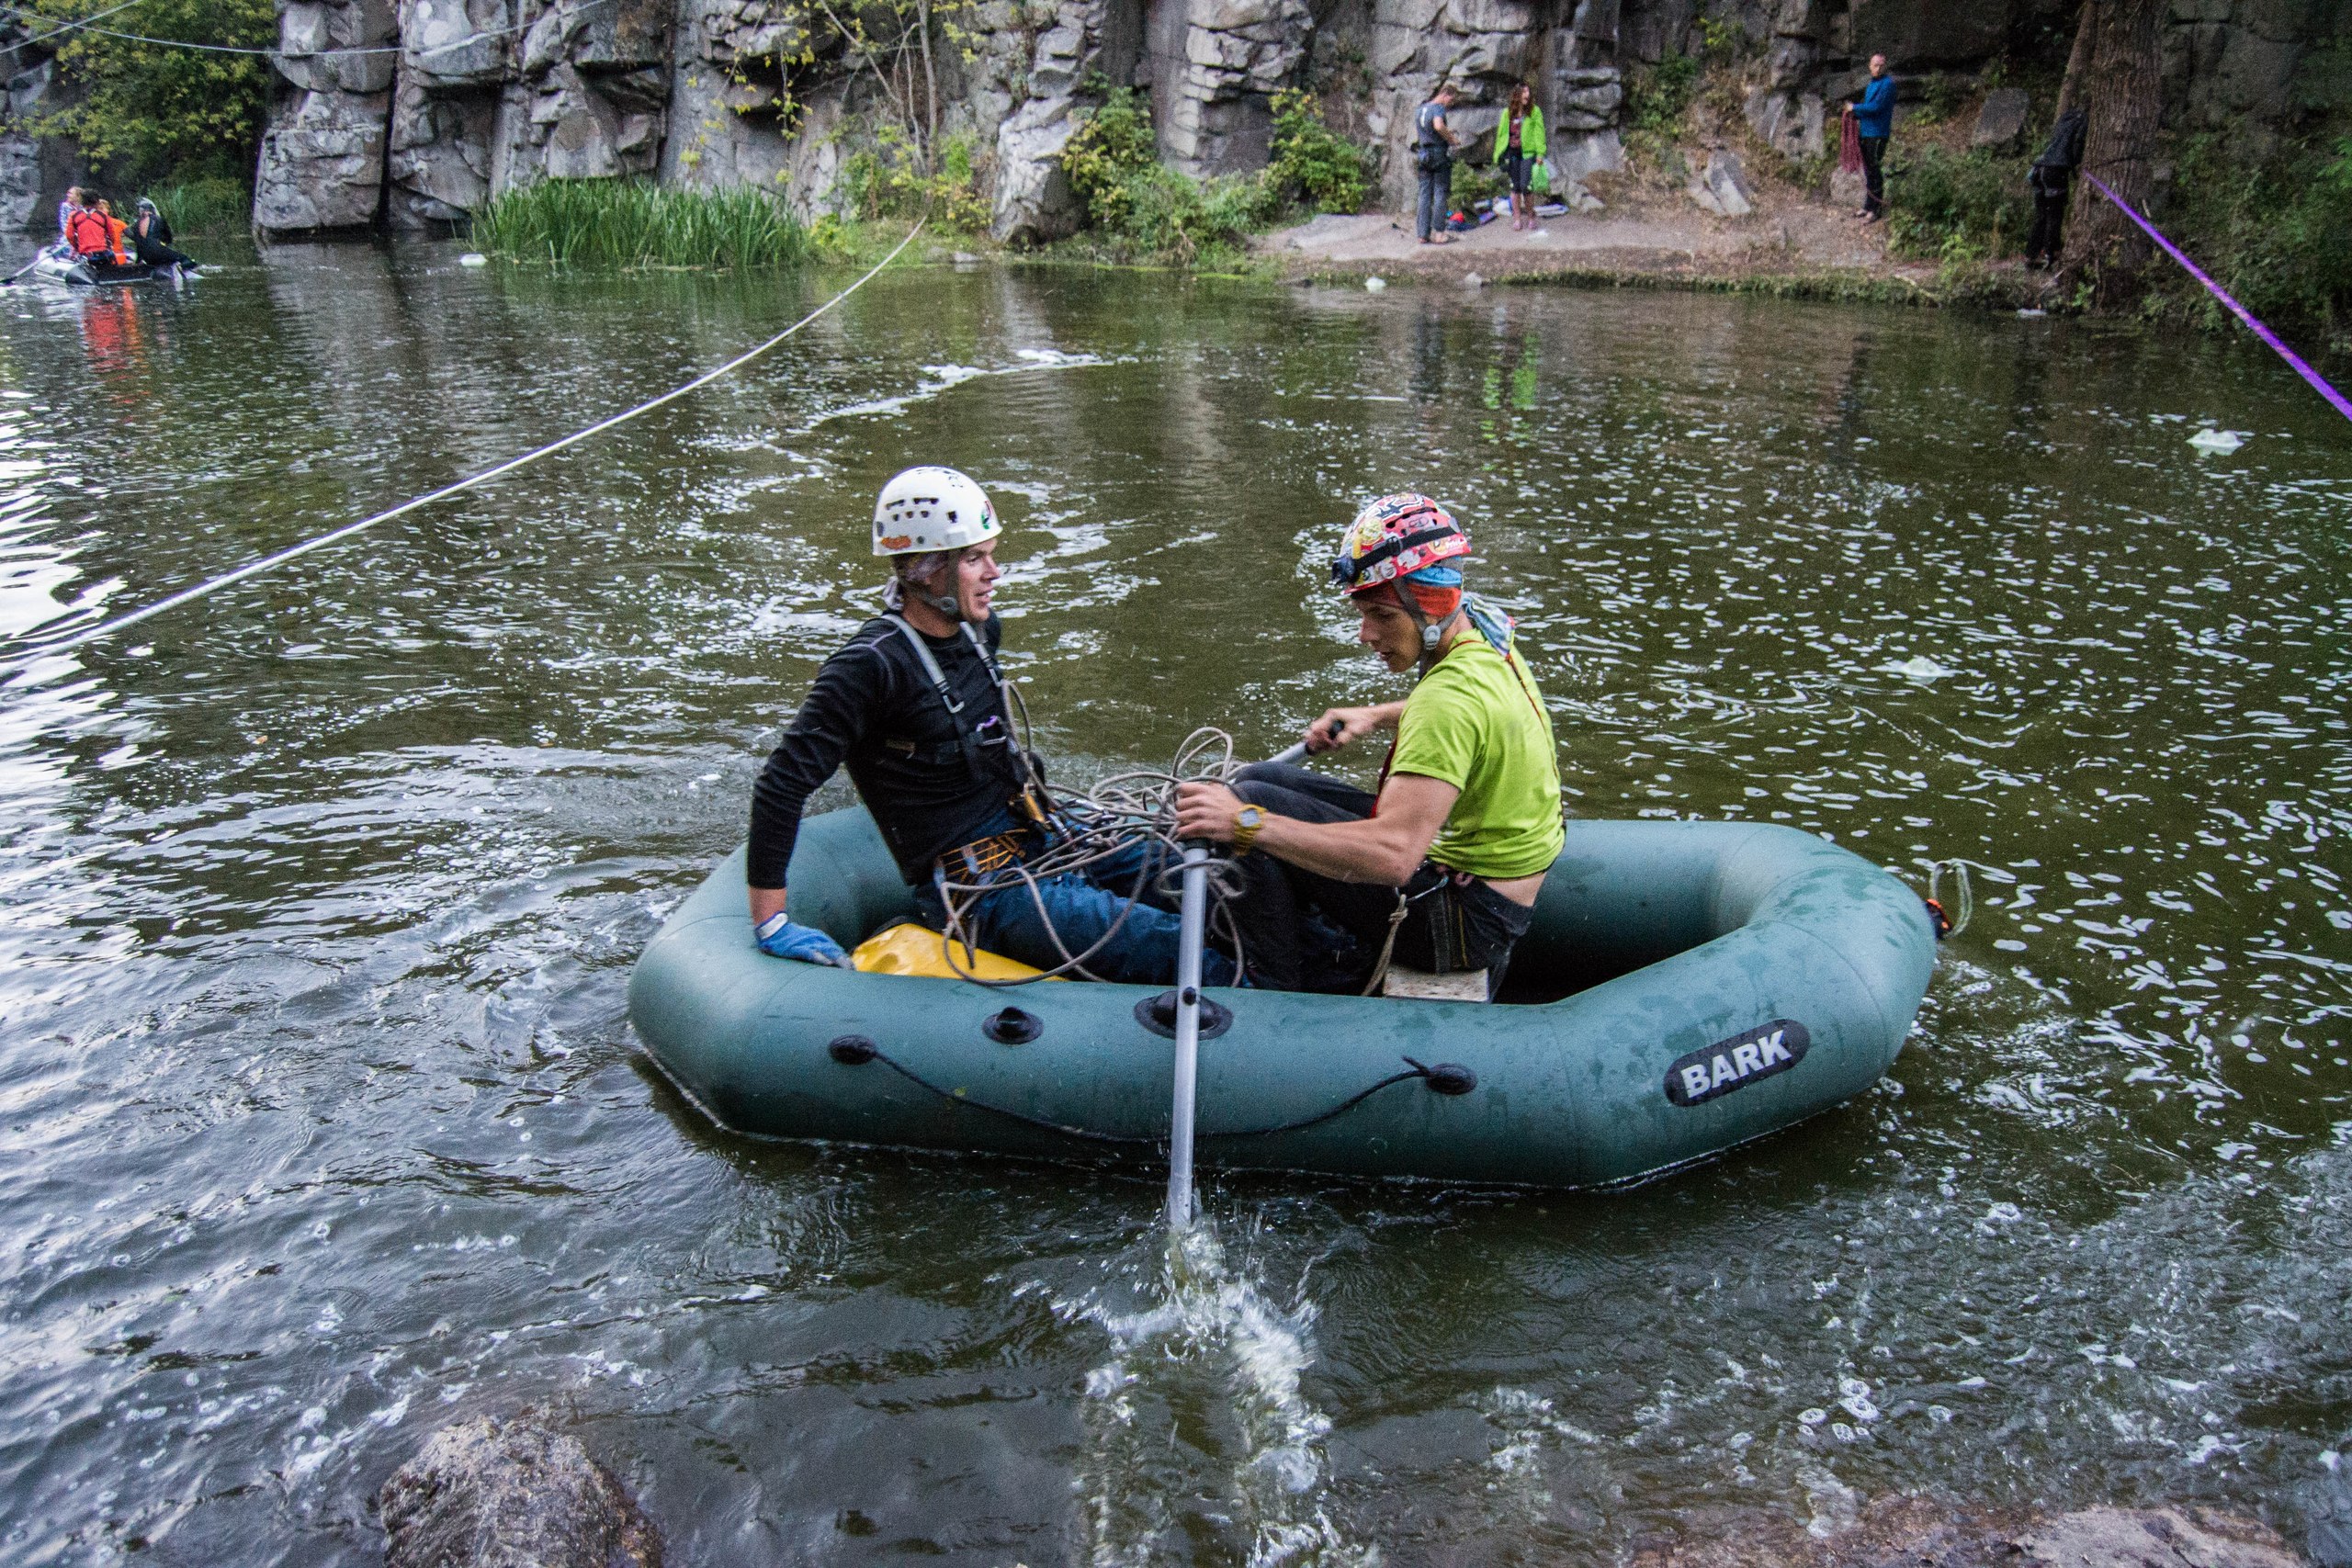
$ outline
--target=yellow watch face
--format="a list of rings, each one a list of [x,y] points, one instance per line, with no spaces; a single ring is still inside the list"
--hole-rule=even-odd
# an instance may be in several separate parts
[[[1263,814],[1261,808],[1254,806],[1248,806],[1241,808],[1236,815],[1237,825],[1244,829],[1255,829],[1261,825]]]

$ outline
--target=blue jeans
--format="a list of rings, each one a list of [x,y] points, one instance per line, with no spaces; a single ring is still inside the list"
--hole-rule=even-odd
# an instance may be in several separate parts
[[[1103,981],[1149,986],[1172,986],[1176,973],[1181,919],[1153,888],[1167,856],[1157,845],[1136,844],[1083,870],[1030,884],[1011,870],[999,874],[1000,886],[965,903],[964,932],[978,947],[1048,971],[1065,964],[1064,950],[1074,958],[1102,943],[1082,964],[1088,973]],[[1204,954],[1203,984],[1220,987],[1235,984],[1236,969],[1227,955],[1212,951]],[[934,888],[914,889],[927,923],[944,929],[946,915]]]
[[[1437,171],[1419,170],[1416,219],[1418,238],[1428,241],[1433,231],[1442,231],[1448,216],[1452,167],[1450,163]]]

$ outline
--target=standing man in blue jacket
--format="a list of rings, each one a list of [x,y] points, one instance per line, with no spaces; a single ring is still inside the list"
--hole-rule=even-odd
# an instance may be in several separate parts
[[[1897,86],[1888,69],[1887,58],[1883,54],[1873,54],[1869,62],[1870,79],[1854,103],[1844,111],[1855,120],[1866,184],[1865,204],[1855,215],[1867,222],[1880,220],[1885,209],[1883,162],[1891,134]]]

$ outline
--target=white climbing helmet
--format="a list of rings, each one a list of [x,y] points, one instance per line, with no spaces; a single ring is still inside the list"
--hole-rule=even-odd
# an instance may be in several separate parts
[[[989,498],[973,479],[958,470],[940,466],[922,466],[902,470],[883,487],[875,509],[873,554],[878,557],[961,549],[993,539],[1003,531]]]

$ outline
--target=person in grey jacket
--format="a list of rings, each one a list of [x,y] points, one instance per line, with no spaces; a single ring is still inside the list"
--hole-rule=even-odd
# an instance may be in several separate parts
[[[1444,230],[1451,190],[1452,150],[1463,142],[1447,123],[1447,114],[1455,100],[1455,90],[1450,83],[1441,83],[1416,115],[1413,148],[1418,176],[1416,224],[1419,243],[1426,244],[1452,243],[1452,235]]]

